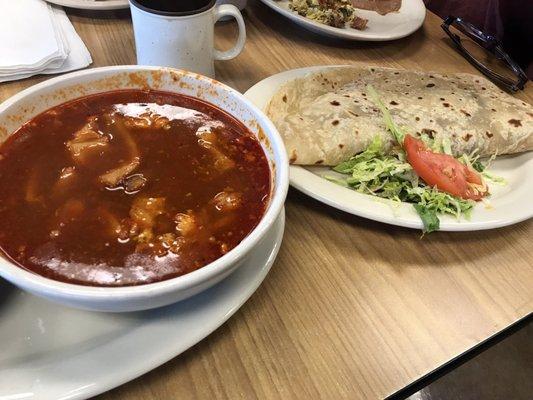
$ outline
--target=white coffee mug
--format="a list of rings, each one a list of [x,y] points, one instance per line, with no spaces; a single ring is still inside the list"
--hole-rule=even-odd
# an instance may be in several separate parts
[[[188,70],[212,77],[215,77],[214,60],[229,60],[235,58],[243,49],[246,38],[245,24],[240,12],[234,5],[215,5],[216,0],[209,1],[205,6],[193,11],[177,12],[162,11],[145,6],[150,2],[137,0],[130,0],[130,5],[133,23],[138,65],[146,65],[165,66]],[[220,51],[214,48],[214,24],[220,19],[227,16],[235,18],[238,24],[239,32],[236,45],[232,49],[225,51]]]
[[[230,4],[235,5],[238,9],[242,11],[246,6],[247,2],[247,0],[217,0],[216,3],[218,5],[226,4]]]

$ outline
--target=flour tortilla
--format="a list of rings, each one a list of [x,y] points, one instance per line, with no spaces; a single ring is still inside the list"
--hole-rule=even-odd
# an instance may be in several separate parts
[[[517,153],[533,149],[533,108],[528,104],[505,93],[489,81],[477,75],[463,74],[450,74],[446,75],[380,68],[339,67],[326,69],[289,82],[282,86],[269,102],[266,112],[283,136],[291,164],[306,164],[335,165],[364,150],[378,135],[387,150],[396,145],[391,135],[386,131],[381,114],[366,92],[366,85],[371,84],[390,111],[395,122],[409,133],[420,135],[424,133],[438,141],[449,138],[454,155],[469,154],[475,150],[482,156]]]

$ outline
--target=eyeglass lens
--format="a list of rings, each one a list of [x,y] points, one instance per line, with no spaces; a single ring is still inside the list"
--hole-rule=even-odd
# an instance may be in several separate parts
[[[460,42],[463,48],[474,58],[488,69],[504,77],[513,81],[518,81],[517,77],[506,62],[498,58],[498,56],[488,51],[474,40],[462,32],[454,22],[449,28],[451,33],[458,36],[460,38]]]

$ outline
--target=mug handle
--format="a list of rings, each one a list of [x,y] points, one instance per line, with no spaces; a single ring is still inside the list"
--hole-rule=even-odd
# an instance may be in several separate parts
[[[226,51],[220,51],[215,48],[214,55],[214,60],[230,60],[236,57],[240,54],[244,47],[246,38],[246,30],[244,21],[242,15],[238,9],[238,8],[232,5],[226,4],[217,6],[215,12],[215,23],[220,19],[226,16],[234,17],[237,22],[239,30],[238,37],[236,45],[232,48]]]

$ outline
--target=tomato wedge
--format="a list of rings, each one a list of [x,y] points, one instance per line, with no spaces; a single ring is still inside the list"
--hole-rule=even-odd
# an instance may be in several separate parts
[[[414,138],[411,134],[406,134],[404,140],[404,148],[407,154],[408,161],[416,172],[429,186],[436,187],[440,190],[464,199],[470,199],[478,201],[489,192],[478,173],[460,162],[450,155],[432,152],[421,140]]]

